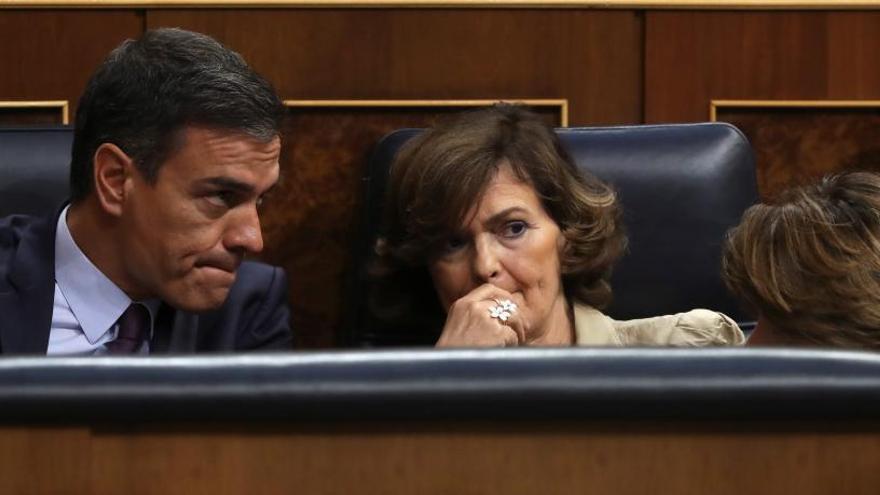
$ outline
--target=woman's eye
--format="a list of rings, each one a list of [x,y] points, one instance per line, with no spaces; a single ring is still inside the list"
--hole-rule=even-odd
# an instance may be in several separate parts
[[[464,239],[460,237],[451,237],[445,242],[444,247],[444,252],[453,252],[458,250],[465,246],[466,243]]]
[[[504,228],[504,237],[514,238],[518,237],[525,233],[528,227],[526,223],[522,221],[513,221],[507,223]]]

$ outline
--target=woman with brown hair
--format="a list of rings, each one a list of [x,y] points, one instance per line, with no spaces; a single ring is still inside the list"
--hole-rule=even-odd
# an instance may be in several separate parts
[[[384,234],[378,241],[373,305],[379,315],[437,328],[437,346],[594,345],[724,345],[742,342],[742,333],[727,316],[704,310],[627,322],[615,321],[598,311],[612,299],[608,281],[612,266],[626,248],[615,192],[596,178],[579,172],[553,131],[535,115],[518,106],[503,104],[488,109],[467,113],[423,133],[406,144],[392,166],[386,206]]]
[[[825,177],[816,184],[788,190],[770,203],[756,205],[747,210],[739,226],[730,231],[724,247],[723,274],[728,287],[758,313],[758,325],[749,340],[749,345],[817,345],[871,348],[880,347],[880,175],[867,172],[851,172]]]

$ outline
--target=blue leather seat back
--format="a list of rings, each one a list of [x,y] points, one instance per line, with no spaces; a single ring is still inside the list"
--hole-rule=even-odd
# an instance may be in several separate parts
[[[73,127],[63,126],[55,127],[23,128],[8,128],[0,129],[0,217],[12,214],[48,214],[69,196],[69,167],[73,134]]]
[[[686,124],[558,129],[558,134],[580,169],[589,171],[612,185],[618,192],[630,241],[628,251],[616,267],[612,279],[614,300],[607,313],[618,319],[631,319],[705,308],[724,312],[739,321],[752,320],[726,290],[720,277],[721,244],[726,230],[738,223],[744,210],[758,200],[752,149],[743,134],[734,127],[723,123]],[[366,269],[381,222],[385,184],[393,157],[403,144],[421,131],[417,129],[403,129],[390,134],[377,144],[364,178],[365,192],[362,230],[357,248],[352,297],[359,301],[350,320],[354,342],[367,345],[426,343],[432,337],[421,333],[419,329],[394,329],[385,327],[371,318],[366,303],[369,284]]]
[[[721,245],[726,231],[738,223],[745,209],[756,202],[758,198],[752,149],[746,139],[735,127],[725,124],[689,124],[560,130],[560,136],[580,169],[587,170],[612,185],[618,191],[629,239],[629,250],[616,267],[612,282],[615,297],[608,314],[619,319],[639,318],[703,308],[721,311],[739,320],[748,319],[741,311],[739,304],[728,294],[720,278]]]

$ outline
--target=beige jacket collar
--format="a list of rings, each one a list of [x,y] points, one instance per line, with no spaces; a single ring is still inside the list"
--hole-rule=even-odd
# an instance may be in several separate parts
[[[590,306],[579,304],[574,304],[574,318],[576,341],[577,345],[584,346],[619,346],[623,345],[613,324],[613,320],[594,308]]]

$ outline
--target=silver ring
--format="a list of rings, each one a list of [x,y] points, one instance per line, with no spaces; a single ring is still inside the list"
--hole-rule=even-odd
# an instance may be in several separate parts
[[[517,305],[509,299],[502,300],[495,300],[496,305],[489,309],[489,314],[491,318],[495,318],[502,322],[506,322],[510,317],[516,313],[517,309]]]

